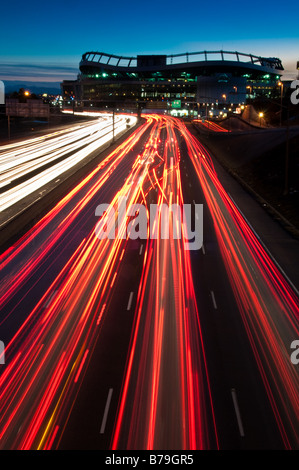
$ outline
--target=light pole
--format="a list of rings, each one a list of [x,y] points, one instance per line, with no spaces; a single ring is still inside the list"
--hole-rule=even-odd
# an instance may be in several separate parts
[[[259,113],[260,123],[260,128],[261,126],[261,121],[264,115],[263,112],[261,112]]]
[[[280,111],[280,128],[282,125],[282,110],[283,106],[282,108],[283,91],[283,84],[280,80],[278,83],[278,84],[281,88],[280,106],[281,110]]]
[[[288,189],[289,183],[289,105],[287,108],[287,117],[286,136],[286,141],[285,160],[285,175],[284,190],[283,195],[287,195],[289,191],[289,187]]]
[[[112,141],[114,144],[115,140],[115,111],[113,108],[113,123],[112,121],[113,131]]]

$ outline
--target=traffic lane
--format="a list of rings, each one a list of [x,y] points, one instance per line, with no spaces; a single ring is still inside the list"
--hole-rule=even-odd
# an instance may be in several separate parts
[[[30,448],[34,446],[42,447],[48,443],[55,424],[55,415],[59,415],[59,409],[72,395],[68,390],[75,386],[68,382],[78,361],[84,345],[87,353],[92,346],[93,338],[101,322],[103,307],[100,311],[102,301],[109,292],[109,283],[112,279],[115,267],[115,261],[111,262],[119,253],[121,243],[118,238],[114,240],[105,240],[101,242],[92,234],[89,240],[86,240],[75,258],[68,276],[63,283],[58,278],[59,294],[34,330],[29,333],[33,338],[33,342],[27,337],[24,346],[26,353],[25,357],[21,356],[21,366],[16,366],[24,368],[24,362],[29,360],[30,355],[35,354],[34,348],[41,343],[41,352],[34,360],[27,375],[31,384],[34,377],[33,386],[27,384],[15,371],[7,377],[4,394],[6,400],[14,390],[17,381],[22,380],[22,387],[18,387],[18,391],[1,420],[8,420],[2,432],[6,434],[2,441],[2,446],[10,445],[14,448]],[[30,425],[16,438],[16,442],[11,443],[12,430],[18,428],[20,416],[26,407],[31,412],[26,415]],[[43,395],[58,393],[57,386],[63,387],[62,394],[54,408],[53,399],[44,399]],[[129,188],[130,198],[134,198],[139,191],[138,187]],[[26,393],[26,401],[24,395],[24,387],[28,387],[31,393]],[[137,168],[137,172],[145,173],[143,169]],[[12,413],[14,419],[9,419],[8,413]],[[40,416],[35,409],[44,411]],[[128,184],[123,187],[128,192]],[[62,380],[57,377],[64,375]],[[30,347],[26,344],[30,341]],[[43,428],[46,430],[41,434]]]
[[[119,404],[121,397],[124,373],[126,368],[128,353],[130,348],[138,288],[142,271],[145,251],[145,242],[129,240],[124,253],[121,265],[114,283],[113,293],[106,307],[100,331],[93,350],[89,356],[90,360],[85,365],[80,386],[72,404],[71,412],[61,418],[61,422],[65,423],[63,433],[57,437],[57,441],[52,445],[60,450],[106,450],[110,449]]]
[[[2,448],[17,448],[25,446],[23,433],[26,437],[25,442],[34,439],[32,415],[38,410],[44,407],[48,399],[48,393],[43,397],[46,389],[50,391],[52,382],[54,382],[59,370],[59,364],[61,359],[67,359],[69,348],[73,349],[72,344],[76,342],[78,329],[82,328],[82,322],[78,321],[83,313],[83,309],[80,308],[80,304],[85,304],[89,297],[90,285],[88,285],[75,308],[70,309],[66,306],[58,311],[47,327],[41,338],[37,340],[37,335],[34,335],[34,342],[39,346],[36,355],[42,356],[44,350],[50,348],[48,355],[54,359],[50,361],[48,357],[39,373],[39,362],[36,367],[28,367],[28,371],[26,375],[26,380],[22,380],[20,386],[7,407],[4,412],[9,414],[11,417],[8,422],[10,427],[13,426],[12,432],[6,431],[1,440],[1,444]],[[23,392],[21,407],[20,406],[17,413],[9,411],[16,400],[20,399],[19,396],[23,389],[27,390],[28,382],[31,377],[35,377],[35,387],[29,387],[25,396]],[[72,389],[66,395],[65,403],[63,405],[67,415],[68,412],[68,405],[72,398]],[[99,316],[100,305],[97,310],[96,310],[88,316],[86,323],[89,322],[89,317]],[[55,419],[54,412],[47,427]],[[57,323],[59,327],[60,335],[56,335]],[[101,270],[102,263],[99,264],[95,271]],[[75,389],[77,384],[73,383],[69,387]],[[24,343],[24,351],[27,355],[27,347]],[[56,412],[60,401],[59,399],[54,411]],[[67,383],[59,386],[64,389]],[[3,396],[7,401],[7,393]],[[64,330],[59,325],[59,324],[64,325]],[[46,317],[51,313],[45,312]],[[99,326],[94,325],[96,331]],[[39,441],[43,434],[39,434]],[[17,429],[22,431],[16,433]],[[96,275],[92,277],[96,280]],[[89,326],[83,324],[85,328]],[[86,348],[88,348],[88,343],[86,343]],[[23,361],[23,356],[19,359]],[[35,416],[35,421],[39,418]],[[38,327],[36,332],[39,334]],[[61,358],[57,361],[56,357]]]
[[[282,268],[298,292],[299,286],[298,263],[299,265],[299,241],[289,234],[282,225],[267,212],[267,207],[257,201],[256,198],[246,191],[238,181],[226,171],[216,158],[212,154],[213,163],[223,186],[233,199],[248,221],[258,235],[259,240],[269,251],[271,255]],[[193,135],[198,136],[193,128],[189,125],[188,128]],[[212,146],[211,150],[213,150],[213,142],[209,141]],[[217,147],[214,152],[217,156]]]
[[[298,299],[282,275],[257,240],[244,220],[221,187],[218,180],[208,167],[205,164],[200,177],[205,191],[217,233],[218,242],[235,297],[239,307],[239,311],[251,344],[272,408],[286,448],[296,448],[299,442],[298,429],[298,401],[299,381],[298,372],[290,359],[290,344],[299,333],[298,326],[298,314],[299,304]]]
[[[109,388],[109,390],[110,390],[110,389]],[[106,406],[106,405],[105,404],[105,406]]]
[[[178,264],[178,272],[169,263],[163,269],[162,254],[159,267],[155,264],[159,261],[154,261],[148,272],[148,281],[145,287],[142,311],[136,337],[136,343],[125,405],[124,415],[121,419],[121,427],[113,448],[122,449],[199,449],[217,448],[215,432],[203,355],[200,345],[200,333],[196,320],[196,310],[186,289],[182,292],[179,284],[184,282],[179,273],[183,268]],[[134,414],[129,407],[134,402]],[[162,245],[169,244],[162,241]]]
[[[228,404],[227,407],[229,410],[229,402],[228,398],[230,398],[231,399],[230,404],[232,413],[229,418],[231,418],[225,423],[225,427],[224,431],[226,434],[227,430],[227,425],[228,423],[232,423],[233,419],[233,415],[234,417],[234,421],[235,431],[236,435],[238,433],[237,428],[238,430],[238,423],[236,415],[236,410],[234,407],[234,402],[233,398],[235,398],[234,393],[233,395],[232,390],[230,390],[230,397],[228,393],[227,400]],[[107,403],[110,403],[109,398],[111,396],[109,393],[112,388],[107,386],[106,391],[108,387],[108,392],[105,396],[102,405],[103,412],[105,412],[106,407]],[[232,444],[230,440],[228,447],[229,449]],[[205,308],[206,312],[207,311],[209,309]],[[240,398],[238,395],[238,397],[240,403]],[[174,374],[173,377],[175,376]]]
[[[96,183],[101,173],[97,172],[91,180],[73,197],[69,201],[62,210],[55,212],[55,216],[46,227],[35,236],[6,267],[2,269],[2,293],[5,292],[5,283],[9,288],[14,287],[14,294],[6,304],[2,303],[1,314],[1,338],[4,344],[8,344],[10,340],[52,283],[85,237],[93,230],[97,222],[95,214],[96,207],[101,203],[109,203],[113,198],[115,194],[123,185],[132,167],[134,161],[145,145],[147,138],[147,133],[141,140],[119,164],[116,171],[112,171],[103,187],[97,191],[84,207],[74,218],[70,218],[70,222],[65,231],[61,230],[65,220],[85,197],[88,192]],[[20,281],[20,273],[22,269],[26,277],[17,290],[17,285]]]
[[[33,144],[25,141],[22,146],[14,147],[11,150],[3,152],[3,147],[0,147],[0,188],[1,194],[8,191],[9,189],[17,187],[21,183],[26,180],[57,163],[89,143],[94,139],[95,135],[91,140],[90,135],[96,133],[96,136],[103,123],[98,122],[90,127],[90,123],[82,128],[70,128],[66,136],[53,136],[48,139],[39,141]]]
[[[129,415],[124,426],[128,426],[130,428],[131,417],[132,415],[136,416],[136,410],[138,409],[137,402],[140,397],[139,395],[136,402],[132,397],[128,400],[129,408]],[[144,305],[141,322],[144,322],[146,317],[148,322],[149,317],[145,315],[146,306],[149,302],[151,304],[153,297],[151,290],[148,293],[149,299],[148,297],[148,302],[144,301]],[[142,429],[143,427],[143,431],[140,436],[139,433],[134,433],[136,437],[139,435],[139,439],[146,442],[147,437],[146,430],[145,432],[144,422],[140,424]],[[137,379],[139,374],[142,370],[146,372],[144,367],[137,360],[137,373],[135,369],[136,376],[133,377],[133,384]],[[126,447],[131,445],[129,436],[128,436],[125,431],[124,436],[124,440],[121,445]],[[113,397],[115,396],[114,389],[110,386],[108,393],[107,397],[104,397],[108,400],[105,405],[105,411],[108,402],[110,407],[110,402],[111,392],[109,395],[109,392],[113,390]],[[134,294],[134,290],[131,290],[128,302],[127,309],[129,311],[132,306],[132,297]],[[148,193],[148,199],[151,200],[157,198],[156,193],[153,189],[152,191],[150,191],[154,194]],[[166,430],[168,442],[169,442],[169,436],[173,431],[173,429],[170,430],[168,424]],[[154,437],[159,440],[160,446],[162,441],[159,435],[159,429]],[[151,335],[147,329],[147,334],[149,334],[149,343],[152,343],[153,339],[152,335]],[[163,376],[166,375],[169,379],[169,376],[173,379],[175,375],[170,373],[170,375],[165,373]],[[142,253],[143,248],[140,244],[139,257]],[[120,371],[122,372],[117,372],[121,375],[123,375],[124,371]],[[157,268],[155,266],[154,271],[154,275],[155,277],[155,272]],[[172,339],[177,335],[172,334]],[[110,315],[111,307],[109,310],[109,317]],[[181,432],[183,432],[183,427],[181,427]],[[135,288],[138,289],[138,283]],[[173,363],[173,359],[170,363],[171,364]],[[165,339],[164,346],[165,345],[166,341]],[[167,389],[169,389],[169,383]],[[175,413],[173,416],[176,417]],[[132,268],[130,266],[130,271]],[[139,354],[137,354],[138,359]],[[177,431],[177,426],[175,428]],[[172,296],[170,300],[172,300]],[[133,330],[132,336],[134,332]],[[149,399],[150,401],[151,395]],[[151,369],[151,367],[148,368]],[[179,395],[179,389],[178,392]],[[165,434],[165,429],[164,432]],[[135,261],[136,264],[136,260]]]
[[[74,115],[68,116],[64,114],[60,115],[51,115],[50,122],[39,123],[34,129],[32,126],[38,124],[33,122],[22,123],[22,128],[18,126],[14,126],[12,121],[11,124],[11,139],[8,141],[6,128],[5,131],[5,138],[3,134],[4,129],[1,129],[0,142],[2,147],[4,147],[8,149],[19,145],[23,145],[25,139],[29,142],[35,142],[42,139],[50,138],[54,135],[61,134],[68,131],[70,126],[77,126],[86,124],[88,121],[92,122],[99,118],[96,116],[80,116]]]
[[[99,348],[100,354],[106,357],[109,353],[109,362],[101,359],[95,360],[98,356],[98,352],[93,352],[91,362],[98,371],[98,377],[103,380],[107,376],[111,379],[106,387],[102,387],[103,394],[101,401],[92,399],[80,399],[81,391],[75,402],[72,413],[59,447],[74,448],[107,448],[110,434],[112,430],[121,388],[123,374],[129,347],[130,338],[132,333],[130,323],[127,318],[134,311],[141,270],[143,266],[143,255],[145,251],[144,244],[129,240],[116,281],[116,290],[117,294],[106,307],[106,320],[102,323],[101,334],[102,341],[97,343],[96,349]],[[77,422],[82,422],[82,410],[87,402],[91,405],[87,412],[90,417],[98,417],[93,427],[89,418],[86,423],[79,424],[79,428],[84,429],[83,439],[80,432],[73,434],[73,428],[78,429]],[[84,394],[93,395],[94,386],[88,384],[88,379],[84,378],[82,389]],[[126,313],[119,316],[122,292],[128,292],[122,297],[126,299]],[[109,405],[109,422],[102,422],[99,430],[100,409],[104,420],[105,411]],[[110,341],[112,335],[121,335],[121,339],[117,336],[115,341]],[[99,405],[99,412],[95,412],[93,407]],[[153,191],[148,197],[155,197],[155,192]],[[88,366],[87,377],[91,370]],[[123,343],[126,347],[122,350]],[[139,269],[139,275],[135,275]],[[117,320],[113,321],[116,315]]]
[[[163,240],[159,238],[150,243],[149,251],[144,278],[141,282],[134,339],[124,385],[124,392],[117,421],[112,445],[112,449],[185,449],[216,448],[213,419],[203,353],[201,346],[196,307],[192,290],[192,281],[188,267],[188,256],[182,249],[182,240]],[[160,203],[163,195],[167,200],[180,198],[180,178],[176,168],[176,160],[179,155],[176,143],[169,128],[167,149],[164,155],[165,169],[161,186]]]
[[[214,228],[214,224],[209,212],[203,193],[202,188],[185,148],[182,150],[182,184],[185,203],[196,203],[204,205],[203,216],[203,247],[199,252],[191,251],[191,259],[195,290],[206,352],[216,418],[217,428],[219,432],[220,448],[229,449],[248,449],[252,448],[261,449],[281,449],[283,445],[263,383],[241,318],[222,258]],[[238,401],[242,419],[242,426],[240,430],[238,422],[232,394],[233,389],[237,391]]]
[[[237,393],[237,389],[235,388],[231,388],[230,390],[233,407],[236,417],[236,421],[239,429],[239,433],[241,433],[243,428],[240,425],[240,417],[237,412],[238,410],[238,404],[240,403],[240,399]],[[216,300],[215,297],[215,293],[213,297],[212,293],[211,296],[213,302],[213,306],[215,309],[215,305],[217,306]],[[238,397],[238,401],[237,399]],[[239,420],[238,418],[239,416]]]
[[[132,163],[136,157],[135,151],[131,149],[130,153],[126,155],[125,159],[119,160],[119,152],[113,152],[116,156],[118,160],[116,165],[111,159],[109,154],[106,158],[106,162],[101,163],[86,177],[73,188],[71,192],[64,197],[42,220],[17,243],[1,256],[1,266],[3,274],[5,275],[5,265],[13,254],[18,270],[22,264],[22,258],[25,252],[25,262],[44,244],[49,242],[49,234],[55,234],[57,227],[61,227],[68,218],[72,224],[71,215],[78,206],[77,212],[81,218],[88,216],[90,211],[82,214],[82,208],[91,208],[91,212],[96,208],[96,197],[103,192],[102,188],[107,186],[110,192],[122,186],[124,180],[126,179]],[[87,234],[92,226],[86,225],[85,232]],[[89,205],[83,200],[88,197]],[[81,227],[84,231],[84,223],[81,223]],[[143,142],[141,140],[140,144],[142,149]],[[61,229],[58,235],[61,236]],[[26,243],[28,239],[31,243]],[[115,171],[117,167],[119,171]],[[102,202],[100,198],[98,202]],[[107,202],[106,198],[103,202]]]
[[[0,207],[2,212],[14,206],[25,198],[30,194],[42,189],[48,183],[62,176],[66,171],[80,163],[84,162],[87,157],[92,153],[112,141],[112,127],[110,124],[110,130],[106,130],[98,131],[95,125],[96,132],[90,134],[87,132],[88,136],[77,142],[72,142],[72,136],[68,137],[68,142],[63,149],[60,142],[53,144],[54,149],[52,156],[46,158],[51,160],[52,165],[40,166],[39,171],[35,171],[28,173],[26,178],[21,178],[22,182],[16,182],[9,188],[3,186],[0,197]],[[116,126],[116,134],[126,130],[125,120]],[[42,150],[38,151],[35,160],[41,161],[39,154],[43,154],[44,145],[42,145]],[[6,162],[6,166],[10,166],[10,162]],[[63,154],[65,158],[58,158]],[[35,162],[35,167],[39,164]],[[19,164],[18,169],[21,169]]]
[[[111,256],[116,254],[119,249],[119,240],[100,243],[93,234],[88,241],[86,239],[74,259],[75,262],[68,276],[64,279],[65,273],[61,273],[56,283],[60,291],[45,314],[41,326],[36,322],[36,331],[29,332],[34,335],[34,344],[30,345],[30,350],[22,360],[22,365],[29,356],[36,342],[41,341],[44,347],[42,352],[41,363],[39,357],[28,373],[39,378],[34,381],[33,393],[27,395],[27,399],[34,398],[38,404],[40,398],[36,397],[36,393],[44,393],[51,388],[51,381],[56,380],[56,376],[60,368],[53,370],[53,374],[49,374],[49,382],[41,380],[43,391],[38,392],[41,377],[55,366],[62,350],[65,359],[61,366],[66,374],[74,355],[75,350],[82,339],[81,322],[84,318],[83,328],[91,328],[91,323],[94,319],[94,316],[98,314],[95,308],[101,302],[103,294],[98,298],[97,294],[100,284],[104,282],[104,274],[109,270],[109,276],[114,275],[110,271],[114,268],[110,263]],[[38,443],[36,433],[40,434],[39,427],[43,424],[38,416],[34,416],[34,406],[32,410],[30,403],[16,403],[18,414],[13,410],[14,420],[5,426],[5,445],[11,445],[23,448],[29,448]],[[11,435],[10,431],[18,427],[18,418],[25,407],[31,411],[31,418],[28,413],[27,419],[31,419],[34,424],[34,432],[30,432],[33,424],[29,430],[25,429],[25,439],[22,432],[15,443],[10,444]],[[126,183],[123,187],[123,191],[127,191],[132,199],[139,191],[138,185],[130,185]],[[47,445],[47,433],[54,431],[48,427],[53,420],[51,417],[40,445]],[[134,171],[138,180],[138,173],[146,175],[146,168],[135,165]],[[11,381],[6,384],[7,394],[13,385]],[[104,286],[105,292],[109,291],[108,278]],[[93,334],[90,330],[87,336],[91,342]],[[95,331],[100,324],[101,311]],[[44,406],[42,400],[39,404],[38,409]],[[53,405],[47,400],[48,407],[52,407]],[[79,359],[80,353],[73,366],[73,368]],[[20,387],[18,395],[23,392]],[[42,306],[37,305],[37,311]],[[66,265],[64,270],[69,271]],[[45,330],[43,324],[46,320]],[[39,367],[44,363],[43,369]],[[55,414],[59,410],[55,408]],[[5,410],[7,414],[11,410]],[[27,347],[28,340],[24,348]],[[18,399],[17,395],[14,401]]]
[[[80,162],[73,167],[66,170],[59,178],[55,178],[49,183],[43,186],[42,190],[37,190],[18,203],[2,212],[0,218],[1,240],[1,252],[3,252],[19,239],[20,236],[27,232],[36,222],[40,217],[44,215],[61,199],[76,186],[79,178],[83,178],[94,169],[98,162],[104,160],[114,150],[125,142],[129,138],[128,135],[135,135],[137,131],[142,125],[138,124],[131,129],[123,131],[118,137],[115,143],[108,143],[88,155]],[[147,122],[144,118],[143,123]]]

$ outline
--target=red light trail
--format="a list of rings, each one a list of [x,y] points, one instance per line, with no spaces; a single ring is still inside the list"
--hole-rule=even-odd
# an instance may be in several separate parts
[[[184,205],[181,169],[181,151],[178,136],[184,141],[211,215],[224,264],[255,359],[285,447],[292,448],[292,441],[299,445],[299,379],[297,371],[290,361],[288,348],[294,338],[299,336],[298,320],[299,305],[297,296],[282,275],[220,183],[208,152],[187,129],[183,122],[169,117],[149,115],[144,123],[110,154],[83,180],[18,241],[0,256],[0,264],[3,275],[0,290],[1,316],[0,327],[11,332],[11,324],[16,326],[5,349],[6,365],[0,365],[0,449],[53,449],[58,448],[96,343],[101,334],[103,322],[109,321],[109,303],[116,294],[116,286],[131,232],[126,234],[126,221],[118,227],[120,237],[99,240],[95,232],[96,225],[95,208],[99,202],[106,202],[115,208],[120,197],[125,197],[129,207],[144,203],[148,214],[151,202]],[[142,272],[139,283],[131,335],[111,444],[111,449],[220,449],[220,443],[204,337],[201,325],[202,313],[198,304],[189,251],[184,249],[184,239],[148,239],[144,246]],[[24,319],[20,313],[23,303],[39,289],[38,285],[44,286]],[[161,220],[157,212],[155,223],[159,233]],[[107,217],[117,217],[117,212],[107,210]],[[139,154],[135,149],[147,140]]]

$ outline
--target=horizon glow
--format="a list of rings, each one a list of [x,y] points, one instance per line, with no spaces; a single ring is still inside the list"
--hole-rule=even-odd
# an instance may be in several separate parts
[[[162,3],[155,0],[151,1],[151,15],[147,14],[146,6],[135,0],[127,4],[117,0],[110,4],[102,3],[91,0],[85,8],[79,0],[61,2],[53,0],[50,5],[46,2],[41,4],[34,0],[28,0],[24,9],[24,3],[17,0],[12,4],[5,4],[5,20],[1,25],[0,38],[2,49],[0,60],[0,80],[7,81],[46,82],[51,83],[75,78],[79,72],[79,62],[83,53],[92,50],[119,55],[134,56],[141,54],[170,54],[208,50],[230,50],[268,57],[277,57],[281,59],[285,70],[283,78],[295,79],[297,75],[296,64],[299,59],[299,37],[296,12],[276,8],[274,2],[253,0],[249,5],[242,6],[237,0],[232,0],[227,6],[219,0],[215,0],[211,5],[191,0],[185,10],[180,3],[167,1]]]

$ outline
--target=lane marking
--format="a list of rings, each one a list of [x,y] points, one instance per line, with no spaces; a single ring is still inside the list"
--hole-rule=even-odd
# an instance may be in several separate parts
[[[231,391],[234,407],[237,419],[239,430],[241,437],[244,437],[245,435],[241,417],[237,398],[236,391],[233,387],[231,390]]]
[[[112,288],[114,284],[116,276],[117,276],[117,272],[115,272],[114,276],[110,285],[110,288]]]
[[[103,305],[100,313],[97,320],[97,325],[99,325],[101,320],[102,315],[106,307],[106,303],[103,304]]]
[[[100,433],[103,434],[105,430],[108,413],[110,405],[112,395],[113,391],[113,390],[111,387],[109,390],[107,399],[105,407],[104,413],[100,430]]]
[[[217,309],[217,306],[214,293],[213,291],[210,291],[211,293],[213,304],[215,309]]]
[[[141,255],[143,250],[143,245],[141,244],[139,252],[139,255]]]
[[[129,311],[131,307],[133,297],[134,293],[133,290],[130,294],[128,303],[127,307],[127,311]]]
[[[74,381],[74,383],[77,383],[79,377],[84,364],[86,359],[89,352],[89,350],[87,349],[84,354],[83,358],[82,359],[76,375]]]
[[[58,291],[59,290],[54,290],[47,300],[45,304],[44,303],[44,308],[48,308],[53,299]]]
[[[120,261],[121,261],[124,255],[125,249],[123,249],[120,257]]]

